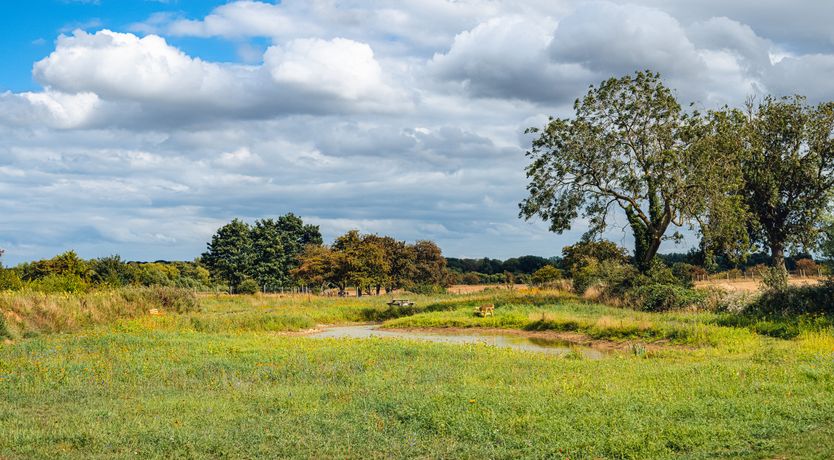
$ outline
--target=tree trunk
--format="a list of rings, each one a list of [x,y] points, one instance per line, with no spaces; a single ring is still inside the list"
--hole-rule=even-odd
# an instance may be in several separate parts
[[[779,243],[771,243],[771,254],[772,258],[771,265],[776,268],[785,273],[787,272],[785,262],[784,250],[784,246],[781,242]]]
[[[654,229],[650,228],[638,217],[636,212],[627,209],[626,213],[634,238],[634,256],[635,264],[641,272],[645,272],[651,267],[651,263],[659,249],[663,232],[665,232],[665,227],[661,233]]]

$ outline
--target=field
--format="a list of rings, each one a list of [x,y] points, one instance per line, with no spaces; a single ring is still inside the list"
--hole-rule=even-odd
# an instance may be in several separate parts
[[[696,282],[696,286],[701,287],[717,287],[732,292],[754,292],[761,289],[761,280],[755,279],[742,278],[738,279],[723,280],[719,279]],[[799,286],[817,284],[824,278],[816,277],[803,277],[793,276],[788,279],[789,286]]]
[[[0,346],[0,458],[461,458],[833,458],[834,450],[834,328],[828,318],[806,318],[783,326],[797,331],[790,339],[771,337],[778,327],[712,313],[644,313],[593,304],[563,293],[523,291],[416,297],[417,307],[388,308],[384,298],[340,299],[309,296],[202,296],[202,311],[156,316],[140,313],[121,319],[106,318],[66,334],[54,328]],[[578,353],[558,356],[477,345],[453,345],[393,339],[312,339],[306,331],[325,325],[384,321],[384,327],[421,328],[513,329],[520,334],[553,334],[587,345],[607,345],[612,352],[602,359],[585,359]],[[496,304],[495,317],[477,318],[471,310],[484,301]]]

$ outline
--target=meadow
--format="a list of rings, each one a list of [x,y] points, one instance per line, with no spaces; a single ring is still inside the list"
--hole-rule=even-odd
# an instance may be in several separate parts
[[[730,319],[727,313],[703,312],[646,313],[601,305],[560,292],[535,290],[412,297],[417,306],[390,308],[386,297],[326,298],[311,296],[200,296],[198,308],[154,316],[133,304],[123,317],[83,315],[84,305],[99,305],[89,300],[73,300],[74,317],[88,319],[65,326],[25,319],[25,310],[18,305],[8,339],[0,350],[0,458],[451,458],[833,458],[834,450],[834,328],[829,318],[807,318],[763,328],[761,319]],[[601,360],[583,359],[580,354],[557,356],[477,345],[453,345],[394,339],[311,339],[304,332],[324,325],[383,322],[383,328],[497,328],[565,334],[578,342],[610,343],[613,351]],[[478,318],[472,308],[487,301],[496,304],[495,317]],[[781,326],[796,331],[788,336],[771,333]],[[0,307],[9,312],[12,299],[5,297]]]

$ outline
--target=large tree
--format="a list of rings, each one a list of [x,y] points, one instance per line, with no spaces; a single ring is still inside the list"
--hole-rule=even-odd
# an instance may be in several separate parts
[[[254,255],[252,247],[251,230],[249,225],[239,219],[235,219],[231,222],[223,226],[213,235],[206,252],[202,256],[202,261],[215,277],[228,283],[231,293],[235,291],[239,284],[251,274]]]
[[[814,106],[808,105],[802,96],[781,98],[766,97],[759,105],[748,103],[746,129],[740,131],[742,140],[741,165],[744,181],[743,198],[753,218],[750,229],[753,240],[770,250],[773,266],[785,271],[785,250],[801,248],[813,248],[824,217],[830,206],[834,184],[834,103],[829,102]]]
[[[550,223],[550,230],[559,233],[571,228],[573,221],[580,217],[587,218],[590,226],[586,236],[590,238],[601,234],[610,223],[611,208],[622,210],[634,237],[634,260],[639,269],[647,269],[671,226],[683,226],[703,211],[706,198],[721,184],[704,178],[720,169],[708,155],[696,154],[694,146],[704,135],[704,124],[698,113],[687,113],[681,107],[670,89],[663,85],[658,74],[646,71],[604,81],[575,102],[573,118],[551,118],[543,129],[531,128],[527,132],[538,134],[527,154],[531,161],[527,168],[529,196],[520,203],[520,216],[528,219],[537,216]]]

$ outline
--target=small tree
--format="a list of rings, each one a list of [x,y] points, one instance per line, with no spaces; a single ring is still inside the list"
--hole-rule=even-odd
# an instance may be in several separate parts
[[[550,265],[546,265],[533,273],[531,277],[532,283],[539,286],[543,286],[550,285],[558,281],[562,278],[562,274],[560,270]]]

